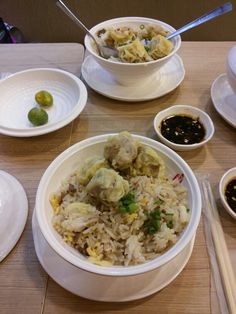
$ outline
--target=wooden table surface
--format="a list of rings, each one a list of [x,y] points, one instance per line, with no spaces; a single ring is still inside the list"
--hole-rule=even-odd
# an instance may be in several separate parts
[[[157,112],[173,104],[186,104],[198,107],[206,111],[213,119],[215,126],[215,134],[212,140],[203,148],[193,151],[179,153],[191,167],[195,171],[210,173],[210,181],[215,191],[220,178],[227,169],[236,166],[236,130],[229,125],[218,115],[213,106],[210,95],[211,84],[216,77],[225,71],[226,56],[229,49],[235,42],[184,42],[179,52],[184,62],[186,73],[185,79],[177,89],[162,98],[136,104],[119,101],[115,101],[97,94],[88,88],[88,102],[81,115],[70,124],[59,130],[46,135],[30,138],[17,138],[0,135],[0,169],[4,170],[15,176],[24,186],[29,202],[29,214],[25,229],[18,243],[12,251],[0,264],[0,313],[33,313],[87,313],[160,313],[213,313],[216,303],[215,290],[211,282],[211,271],[203,229],[202,221],[199,226],[193,253],[187,265],[180,275],[169,285],[161,291],[151,296],[141,300],[124,303],[104,303],[86,300],[68,292],[57,284],[44,272],[37,259],[34,248],[31,225],[31,221],[37,187],[41,176],[52,160],[68,147],[81,140],[95,135],[126,130],[156,139],[153,124],[154,117]],[[78,44],[19,44],[17,45],[0,45],[0,72],[14,72],[25,69],[39,67],[53,67],[69,71],[79,76],[83,57],[83,47]],[[225,235],[229,250],[236,250],[236,228],[235,221],[228,216],[219,204],[217,191],[215,194]]]

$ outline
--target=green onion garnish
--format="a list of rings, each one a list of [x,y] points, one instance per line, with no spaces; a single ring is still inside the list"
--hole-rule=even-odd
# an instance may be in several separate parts
[[[135,194],[132,192],[131,192],[127,194],[122,198],[121,197],[119,208],[120,212],[125,214],[125,213],[129,214],[134,213],[137,209],[138,207],[135,201]]]
[[[147,233],[151,235],[155,234],[156,232],[160,230],[161,224],[161,213],[159,209],[156,209],[151,212],[147,214],[147,219],[144,223],[144,229],[146,229]]]
[[[168,223],[167,221],[167,226],[169,229],[173,229],[173,221],[171,219]]]
[[[158,199],[153,203],[156,204],[158,206],[159,206],[164,202],[162,201],[164,200]]]

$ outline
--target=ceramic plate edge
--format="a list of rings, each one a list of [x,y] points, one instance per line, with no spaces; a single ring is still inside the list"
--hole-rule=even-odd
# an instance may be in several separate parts
[[[147,101],[155,99],[162,97],[176,89],[182,82],[185,76],[185,70],[182,58],[176,53],[173,57],[174,59],[176,56],[181,65],[182,73],[177,85],[163,93],[157,96],[146,97],[140,98],[132,98],[128,99],[125,97],[114,96],[106,93],[99,90],[94,86],[88,82],[85,78],[84,73],[84,65],[87,59],[91,57],[92,58],[93,58],[92,55],[88,55],[85,59],[82,65],[81,70],[82,76],[83,78],[91,89],[102,95],[111,99],[132,103],[133,102],[140,102]]]
[[[10,245],[8,245],[8,249],[6,250],[1,251],[0,260],[0,262],[6,258],[9,253],[10,253],[17,243],[21,236],[26,224],[28,215],[28,201],[26,193],[22,185],[15,177],[4,171],[0,170],[0,173],[4,173],[4,175],[5,175],[20,188],[22,195],[24,203],[23,206],[25,209],[22,216],[21,225],[18,231],[12,239],[11,237]]]
[[[227,75],[225,74],[227,73],[223,73],[219,75],[213,82],[211,86],[211,99],[215,109],[220,116],[233,127],[236,128],[236,123],[235,123],[231,120],[230,120],[222,113],[217,106],[215,98],[213,94],[214,93],[213,91],[215,87],[215,86],[220,78]]]

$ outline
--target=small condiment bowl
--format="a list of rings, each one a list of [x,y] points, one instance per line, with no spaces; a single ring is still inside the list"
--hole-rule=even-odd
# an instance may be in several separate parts
[[[161,111],[155,116],[154,121],[154,128],[160,141],[174,150],[179,151],[183,151],[192,150],[200,147],[207,143],[212,137],[214,133],[214,125],[209,115],[203,111],[195,107],[187,105],[175,105]],[[205,129],[205,134],[204,138],[200,142],[192,144],[178,144],[171,141],[164,137],[161,132],[161,124],[163,120],[174,115],[178,115],[191,117],[196,119],[198,118],[200,123],[202,124]]]
[[[236,167],[229,169],[228,171],[223,174],[219,183],[219,193],[222,204],[228,213],[235,219],[236,219],[236,212],[234,212],[232,208],[229,205],[226,199],[225,193],[227,186],[231,181],[231,180],[236,179]]]

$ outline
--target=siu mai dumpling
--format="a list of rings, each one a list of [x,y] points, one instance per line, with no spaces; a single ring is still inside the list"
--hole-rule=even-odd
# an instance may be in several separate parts
[[[106,160],[101,156],[96,156],[96,155],[86,159],[79,169],[77,171],[77,178],[79,183],[83,185],[87,185],[87,184],[94,175],[98,169],[102,168],[103,167],[108,167],[108,164]]]
[[[130,167],[137,156],[138,148],[139,145],[137,140],[133,139],[129,132],[124,131],[108,139],[108,140],[104,148],[104,156],[111,164],[114,169],[120,170],[124,170]]]
[[[129,189],[129,186],[128,181],[124,180],[116,171],[112,170],[114,169],[100,168],[93,177],[88,184],[86,188],[87,192],[92,196],[102,202],[109,203],[115,203],[119,201],[124,195],[128,193]]]
[[[139,148],[138,155],[135,161],[134,166],[132,170],[132,175],[145,175],[151,177],[159,178],[163,177],[165,170],[165,168],[164,163],[162,159],[157,153],[154,149],[151,148],[146,146],[143,146]]]
[[[63,222],[62,220],[61,225],[65,230],[75,232],[80,232],[86,228],[97,223],[99,216],[100,212],[93,206],[92,205],[81,202],[73,202],[75,203],[70,203],[65,209],[62,214],[64,215],[63,218]]]

